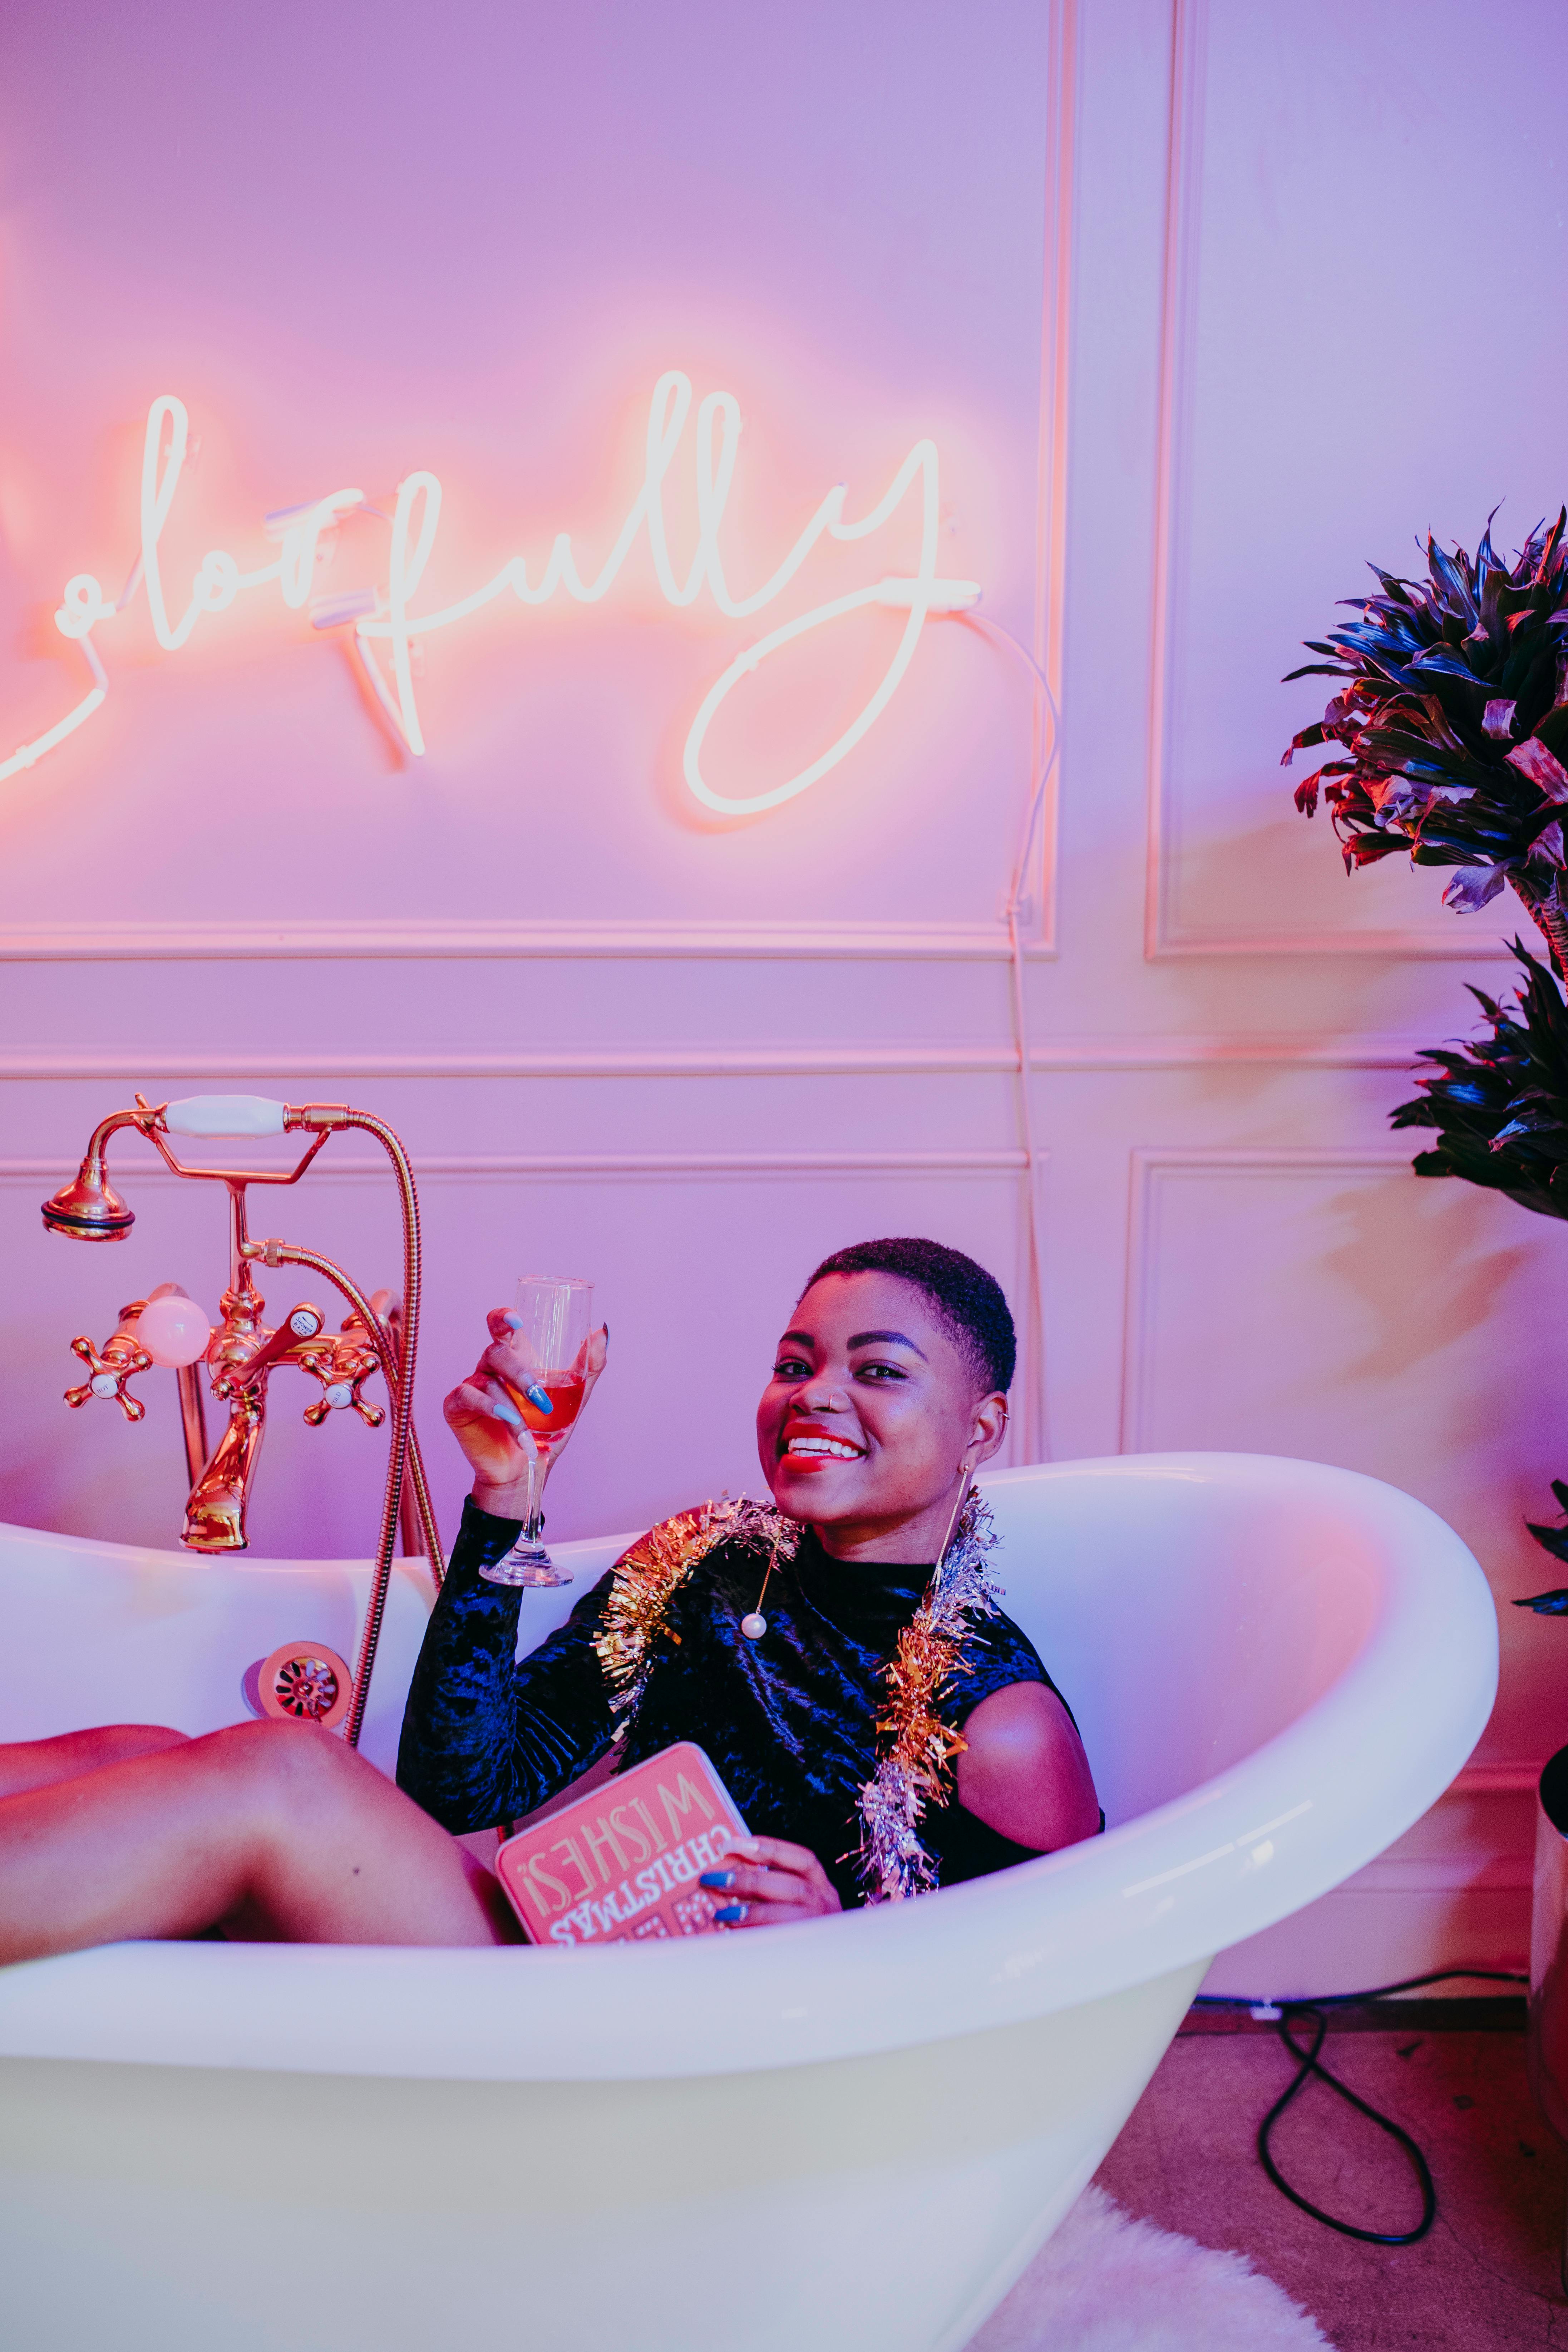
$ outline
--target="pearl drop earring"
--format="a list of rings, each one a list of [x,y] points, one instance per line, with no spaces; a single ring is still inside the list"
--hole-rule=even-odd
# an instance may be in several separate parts
[[[756,1609],[742,1619],[740,1630],[749,1641],[755,1642],[761,1639],[767,1632],[767,1621],[762,1613],[762,1603],[777,1559],[778,1543],[776,1538],[771,1550]]]

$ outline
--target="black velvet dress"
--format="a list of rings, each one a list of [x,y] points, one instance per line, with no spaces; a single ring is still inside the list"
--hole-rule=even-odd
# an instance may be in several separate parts
[[[884,1665],[930,1581],[931,1569],[835,1561],[806,1529],[793,1559],[779,1559],[766,1591],[767,1633],[754,1643],[740,1633],[740,1620],[757,1606],[761,1563],[754,1547],[721,1544],[703,1557],[674,1594],[647,1689],[622,1745],[633,1764],[683,1738],[703,1747],[753,1832],[796,1842],[816,1853],[847,1906],[866,1899],[856,1873],[859,1790],[877,1767],[876,1717],[885,1700]],[[610,1748],[614,1726],[604,1674],[592,1644],[611,1580],[607,1574],[574,1605],[568,1622],[521,1662],[514,1662],[521,1591],[485,1581],[478,1572],[515,1541],[519,1523],[482,1514],[470,1500],[413,1678],[399,1752],[398,1784],[449,1831],[463,1833],[526,1815],[566,1788]],[[1054,1684],[1022,1630],[1000,1613],[976,1622],[966,1666],[947,1696],[942,1713],[960,1727],[984,1697],[1015,1682]],[[924,1814],[921,1837],[944,1885],[1030,1859],[1032,1850],[1006,1840],[952,1799]]]

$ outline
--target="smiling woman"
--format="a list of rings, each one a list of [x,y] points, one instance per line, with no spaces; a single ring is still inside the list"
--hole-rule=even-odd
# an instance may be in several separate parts
[[[447,1398],[446,1415],[476,1474],[464,1520],[412,1683],[395,1786],[332,1735],[296,1724],[254,1723],[194,1739],[152,1726],[112,1726],[0,1749],[0,1959],[24,1958],[126,1937],[176,1937],[217,1928],[233,1937],[321,1942],[465,1944],[513,1940],[515,1929],[494,1880],[455,1838],[534,1811],[612,1754],[618,1769],[687,1739],[702,1745],[755,1834],[707,1879],[729,1928],[779,1924],[970,1879],[1092,1834],[1102,1822],[1076,1725],[1026,1635],[1002,1613],[985,1566],[987,1517],[968,1483],[1004,1439],[1015,1339],[1002,1291],[974,1262],[928,1241],[867,1243],[825,1262],[797,1303],[758,1408],[759,1456],[776,1504],[709,1503],[649,1530],[536,1650],[516,1659],[521,1591],[483,1575],[517,1538],[531,1440],[509,1392],[532,1377],[501,1309],[473,1374]],[[583,1349],[584,1397],[605,1368],[608,1333],[596,1332]]]
[[[927,1240],[892,1239],[857,1245],[826,1260],[812,1277],[781,1340],[756,1415],[760,1462],[778,1507],[708,1506],[663,1524],[627,1553],[551,1639],[514,1664],[518,1601],[483,1581],[482,1566],[512,1534],[521,1434],[508,1426],[504,1383],[517,1379],[500,1318],[473,1378],[448,1399],[447,1415],[479,1474],[411,1691],[399,1769],[400,1783],[450,1830],[465,1832],[534,1811],[612,1750],[627,1765],[685,1738],[702,1744],[757,1835],[748,1864],[718,1874],[726,1925],[753,1927],[973,1877],[1094,1833],[1100,1816],[1073,1718],[1032,1647],[979,1578],[969,1610],[942,1612],[933,1579],[973,1473],[1003,1443],[1015,1352],[1012,1320],[1000,1287],[974,1261]]]

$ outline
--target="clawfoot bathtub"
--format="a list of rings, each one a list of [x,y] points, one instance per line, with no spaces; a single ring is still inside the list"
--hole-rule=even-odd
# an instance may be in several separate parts
[[[10,2351],[435,2352],[447,2346],[551,2352],[957,2352],[1076,2197],[1131,2109],[1215,1951],[1283,1917],[1364,1864],[1436,1800],[1484,1725],[1496,1682],[1496,1620],[1466,1547],[1423,1506],[1374,1481],[1303,1463],[1246,1456],[1173,1455],[1077,1463],[989,1478],[1009,1608],[1036,1641],[1077,1709],[1112,1826],[1104,1839],[928,1899],[755,1935],[569,1953],[128,1944],[0,1971],[0,2270]],[[352,1657],[368,1572],[356,1565],[195,1559],[13,1529],[0,1531],[0,1737],[35,1737],[95,1720],[163,1720],[195,1732],[240,1717],[243,1672],[284,1640],[305,1635]],[[395,1578],[363,1746],[388,1764],[429,1590],[416,1563]],[[526,1638],[538,1639],[616,1553],[610,1539],[558,1548],[578,1577],[573,1592],[524,1594]]]

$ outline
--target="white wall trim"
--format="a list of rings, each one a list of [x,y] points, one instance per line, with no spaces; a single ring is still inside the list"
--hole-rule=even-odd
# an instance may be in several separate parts
[[[1202,1148],[1134,1147],[1131,1159],[1120,1450],[1128,1454],[1146,1450],[1151,1328],[1155,1269],[1152,1254],[1154,1187],[1172,1175],[1207,1171],[1263,1177],[1293,1172],[1407,1173],[1419,1139],[1410,1143],[1357,1147]]]
[[[1152,603],[1150,658],[1149,765],[1146,840],[1145,956],[1152,961],[1163,955],[1167,937],[1167,776],[1173,700],[1173,604],[1177,571],[1178,472],[1185,438],[1185,381],[1190,348],[1197,227],[1196,175],[1202,142],[1202,105],[1206,43],[1206,0],[1172,0],[1168,137],[1156,436]]]
[[[1173,716],[1173,677],[1179,651],[1177,603],[1183,571],[1184,493],[1201,213],[1208,22],[1207,0],[1172,0],[1169,133],[1157,415],[1153,584],[1151,645],[1144,953],[1149,961],[1215,956],[1350,956],[1444,961],[1498,961],[1510,952],[1503,938],[1465,934],[1465,918],[1453,916],[1453,939],[1433,926],[1287,932],[1266,929],[1217,932],[1177,929],[1172,913],[1170,764]]]
[[[246,923],[134,920],[95,925],[0,923],[0,961],[52,961],[494,959],[975,962],[1005,964],[1012,952],[1003,923],[827,923],[674,921],[342,920],[328,918]],[[1046,268],[1042,293],[1034,648],[1061,707],[1065,616],[1078,73],[1078,0],[1051,0],[1047,51],[1045,206]],[[1042,814],[1036,880],[1039,932],[1024,942],[1031,961],[1057,956],[1058,793],[1054,776]],[[1007,694],[1027,689],[1022,671],[1006,680]],[[997,843],[1004,873],[1013,853],[1005,836]],[[1037,727],[1030,780],[1042,739]]]
[[[1008,961],[1010,951],[1004,924],[836,924],[507,921],[485,919],[336,920],[299,919],[269,923],[132,921],[89,925],[53,924],[0,926],[0,961],[49,962],[319,960],[331,961],[506,960]],[[1034,940],[1026,950],[1032,960],[1053,960],[1055,946]]]
[[[1047,37],[1047,144],[1045,198],[1046,267],[1043,283],[1034,647],[1059,713],[1063,705],[1073,324],[1079,74],[1078,0],[1050,0]],[[1040,912],[1038,952],[1056,952],[1059,881],[1058,816],[1062,758],[1058,756],[1046,789],[1035,883]],[[1037,701],[1031,762],[1032,778],[1046,750],[1045,717]]]
[[[313,1082],[353,1078],[552,1078],[637,1079],[773,1076],[1015,1075],[1017,1055],[1002,1041],[941,1041],[731,1045],[513,1048],[477,1052],[447,1047],[368,1053],[362,1051],[189,1052],[157,1047],[44,1048],[0,1055],[0,1081],[117,1080],[133,1083],[273,1077]],[[1414,1038],[1364,1034],[1248,1035],[1234,1034],[1034,1038],[1028,1054],[1031,1071],[1047,1074],[1152,1072],[1214,1067],[1409,1071],[1425,1046]]]
[[[1026,1164],[1023,1150],[894,1150],[863,1151],[589,1152],[468,1154],[411,1154],[417,1181],[602,1176],[622,1178],[668,1175],[700,1177],[881,1172],[1021,1175]],[[0,1187],[57,1182],[78,1165],[74,1157],[0,1159]],[[310,1169],[311,1184],[324,1178],[358,1181],[386,1177],[386,1160],[354,1152],[333,1157],[329,1150]],[[183,1181],[158,1160],[137,1162],[127,1184],[169,1186]]]
[[[1337,932],[1195,934],[1176,938],[1162,935],[1158,945],[1150,950],[1152,960],[1165,961],[1203,958],[1305,956],[1361,956],[1401,961],[1511,961],[1511,950],[1504,939],[1481,933],[1448,943],[1439,934],[1412,929]],[[1469,919],[1455,914],[1449,918],[1458,928]],[[1530,928],[1521,910],[1520,921]]]

